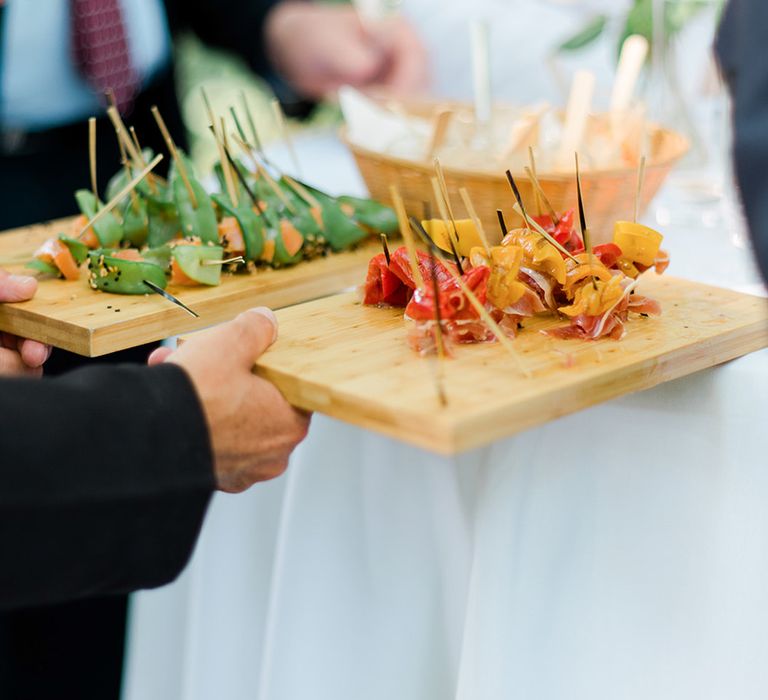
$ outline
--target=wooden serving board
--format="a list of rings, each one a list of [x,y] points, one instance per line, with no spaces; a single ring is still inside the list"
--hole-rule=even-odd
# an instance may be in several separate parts
[[[113,295],[89,289],[85,268],[80,280],[72,282],[56,279],[41,279],[35,299],[17,304],[0,304],[0,330],[47,343],[85,356],[94,357],[155,341],[222,322],[255,305],[263,305],[278,308],[335,293],[364,282],[368,261],[380,248],[380,244],[371,242],[353,251],[331,255],[281,270],[261,269],[251,274],[222,274],[222,285],[215,287],[176,288],[169,286],[168,290],[201,316],[196,319],[179,307],[155,294],[144,296]],[[47,238],[70,229],[70,219],[18,229],[0,234],[0,268],[18,273],[31,274],[24,266],[38,246]]]
[[[768,346],[768,300],[678,279],[652,276],[642,280],[638,291],[661,301],[664,314],[659,318],[631,317],[624,340],[556,340],[538,333],[539,329],[563,323],[552,319],[531,321],[513,343],[531,376],[519,374],[510,355],[497,343],[457,347],[453,358],[444,361],[444,385],[448,406],[440,406],[434,377],[437,360],[421,358],[408,348],[402,310],[361,307],[354,294],[342,294],[278,311],[281,332],[278,341],[257,363],[256,372],[275,383],[292,405],[314,411],[447,455],[478,447],[595,404],[686,375]]]

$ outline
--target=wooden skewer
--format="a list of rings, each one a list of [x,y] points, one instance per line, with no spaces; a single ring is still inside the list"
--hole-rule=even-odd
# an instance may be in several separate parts
[[[204,266],[208,266],[223,265],[233,263],[244,263],[245,259],[241,256],[235,256],[230,258],[221,260],[206,260],[201,263]]]
[[[97,202],[99,201],[97,182],[96,161],[96,121],[95,117],[90,117],[88,120],[89,132],[89,161],[91,184],[93,194]]]
[[[446,266],[450,273],[458,283],[463,292],[484,322],[489,327],[493,334],[501,345],[513,358],[518,370],[526,377],[531,377],[531,372],[524,365],[512,343],[471,289],[466,284],[462,278]]]
[[[145,167],[146,163],[137,134],[135,129],[132,125],[129,129],[130,133],[130,137],[133,144],[136,150],[138,163],[140,167]]]
[[[276,182],[267,171],[253,156],[253,152],[250,146],[236,134],[232,134],[233,138],[244,153],[252,157],[253,162],[255,169],[255,173],[265,180],[269,186],[287,209],[293,214],[297,213],[296,207],[289,200]]]
[[[526,168],[526,172],[533,183],[534,179],[538,184],[536,167],[533,147],[529,145],[528,150],[529,168]],[[537,213],[537,217],[542,215],[542,202],[540,192],[540,188],[534,186],[534,194]]]
[[[454,115],[454,111],[449,109],[442,109],[433,117],[431,136],[427,148],[426,155],[427,159],[433,158],[436,152],[442,145],[445,139],[449,127]]]
[[[626,118],[640,73],[649,51],[649,43],[645,37],[638,35],[631,35],[624,42],[622,46],[617,70],[611,96],[609,113],[612,135],[616,148],[620,148],[627,132]]]
[[[236,208],[239,203],[239,199],[236,188],[232,171],[232,167],[229,161],[225,156],[224,149],[228,149],[228,144],[224,116],[220,118],[221,133],[220,138],[216,138],[218,148],[226,186],[230,199]]]
[[[585,132],[595,87],[595,74],[581,70],[575,74],[569,99],[558,158],[558,164],[566,168],[572,153],[579,150]]]
[[[263,156],[263,148],[255,126],[255,122],[253,116],[246,98],[245,92],[241,90],[240,94],[241,100],[251,132],[253,140],[253,144],[258,152]]]
[[[501,163],[509,160],[517,150],[533,141],[537,140],[537,135],[540,125],[542,110],[537,110],[536,112],[522,117],[515,122],[510,130],[506,146],[502,150],[498,159]]]
[[[490,245],[483,226],[482,222],[478,216],[466,188],[462,187],[458,190],[467,211],[482,241],[484,248],[490,257]]]
[[[169,292],[163,289],[149,280],[145,279],[144,278],[143,283],[154,292],[169,301],[175,304],[183,309],[193,316],[199,319],[199,315],[180,300]]]
[[[127,180],[131,179],[132,174],[128,160],[124,144],[121,138],[117,138],[121,161],[124,168]],[[135,189],[131,189],[130,194],[133,209],[136,211],[138,206],[138,199],[135,192]]]
[[[430,180],[436,205],[437,205],[439,215],[447,225],[449,220],[447,209],[444,202],[437,178],[433,176]]]
[[[262,204],[251,189],[246,179],[238,167],[237,168],[227,145],[225,144],[224,149],[225,155],[237,177],[251,200],[265,227],[270,228],[270,225],[265,216]]]
[[[237,208],[238,202],[237,194],[229,163],[224,154],[224,146],[222,140],[226,135],[225,124],[222,116],[220,123],[220,132],[217,128],[217,120],[205,89],[201,86],[201,94],[209,120],[211,131],[217,146],[219,154],[219,159],[224,177],[226,190],[231,202]]]
[[[591,255],[591,249],[592,249],[589,232],[586,222],[581,185],[579,161],[578,152],[575,155],[575,160],[577,192],[577,197],[579,213],[580,226],[582,230],[582,237],[585,248]]]
[[[559,218],[554,208],[544,192],[538,179],[535,172],[526,166],[525,171],[532,183],[540,212],[540,207],[542,202],[556,227],[559,223]]]
[[[237,113],[234,107],[230,106],[229,110],[237,131],[241,138],[243,142],[247,143],[247,137],[238,117]]]
[[[127,128],[124,123],[116,107],[112,106],[108,108],[107,113],[114,127],[118,141],[122,142],[136,168],[142,168],[146,166],[146,162],[141,151],[141,147],[134,127]],[[158,177],[154,173],[150,173],[147,178],[148,183],[152,192],[157,193],[158,189],[156,184]]]
[[[81,238],[91,227],[107,213],[113,209],[129,192],[161,162],[163,158],[163,154],[158,154],[153,160],[124,187],[103,207],[92,217],[78,234],[77,238]]]
[[[555,239],[534,220],[532,219],[528,219],[529,229],[538,234],[544,238],[564,255],[573,261],[579,263],[578,259]],[[523,213],[519,206],[516,202],[512,209],[523,217]]]
[[[466,284],[462,278],[462,276],[452,269],[450,265],[445,265],[444,267],[458,284],[482,320],[486,324],[502,346],[511,354],[520,372],[527,377],[530,376],[530,371],[524,367],[512,343],[503,331],[493,319],[490,314],[474,293]],[[422,227],[421,231],[424,238],[430,249],[434,253],[439,253],[439,249],[431,240]],[[417,230],[419,231],[418,222],[414,221]]]
[[[568,251],[553,237],[547,232],[534,220],[529,218],[524,207],[520,194],[510,170],[506,174],[516,200],[516,204],[513,208],[521,215],[529,231],[532,229],[547,240],[551,244],[557,248],[562,253],[574,261],[578,262],[575,256]]]
[[[138,167],[145,167],[146,163],[135,128],[132,125],[129,130],[131,139],[135,147],[138,157]],[[147,178],[148,183],[151,191],[154,194],[158,192],[157,182],[158,176],[153,173],[150,173]]]
[[[441,186],[439,176],[435,176],[430,179],[433,190],[433,194],[435,198],[441,218],[445,221],[447,227],[449,221],[452,227],[448,229],[448,236],[452,247],[458,249],[459,241],[459,235],[455,220],[450,203],[447,197],[447,193],[443,186]],[[451,230],[453,234],[451,237]]]
[[[639,213],[641,197],[644,181],[646,165],[646,157],[644,154],[640,160],[638,171],[636,190],[634,206],[634,213],[633,220],[636,224],[639,217]]]
[[[214,125],[214,135],[217,136],[217,121],[211,105],[206,91],[204,87],[201,87],[200,90],[206,111],[209,121],[209,123]]]
[[[577,182],[577,194],[579,217],[583,243],[588,254],[590,266],[594,265],[594,260],[589,231],[586,221],[581,185],[578,153],[575,153],[576,180]],[[597,291],[597,282],[595,276],[591,276],[593,288]]]
[[[281,135],[287,146],[297,173],[301,176],[301,168],[294,146],[292,139],[289,134],[282,109],[278,100],[274,98],[270,104],[276,122]]]
[[[137,167],[143,167],[142,158],[140,151],[131,140],[128,134],[128,130],[125,125],[116,107],[110,106],[107,110],[107,114],[111,121],[116,132],[118,139],[122,140],[128,153],[131,157]]]
[[[127,129],[116,107],[113,105],[107,109],[108,116],[112,122],[117,136],[118,142],[122,143],[136,168],[142,168],[146,166],[146,162],[143,157],[138,139],[134,128]],[[158,177],[151,172],[147,179],[150,189],[154,193],[158,192],[156,181]]]
[[[521,196],[513,176],[512,175],[510,170],[506,170],[506,176],[512,190],[518,206],[520,210],[525,228],[530,231],[531,226],[529,217],[528,216]]]
[[[501,209],[497,209],[496,212],[499,225],[501,232],[502,237],[502,241],[508,235],[509,231],[505,221],[503,213]]]
[[[276,182],[262,165],[257,163],[257,169],[259,174],[267,183],[281,201],[288,211],[295,215],[297,212],[295,205],[290,201]]]
[[[424,281],[419,268],[417,258],[416,248],[412,233],[402,198],[395,185],[390,185],[390,195],[393,202],[399,225],[408,253],[409,261],[414,279],[419,289],[424,289]]]
[[[434,165],[441,192],[446,204],[450,218],[454,225],[454,231],[456,231],[455,220],[445,178],[443,169],[441,164],[439,158],[434,158]],[[458,241],[458,233],[456,237]]]
[[[460,257],[458,253],[458,233],[455,222],[451,217],[449,220],[449,214],[446,207],[446,203],[442,196],[438,180],[435,176],[431,180],[434,196],[437,203],[441,218],[445,224],[448,235],[448,241],[454,257],[454,261],[462,275],[463,273]],[[453,230],[453,236],[451,229],[448,225],[450,220]]]
[[[289,176],[283,173],[282,177],[297,194],[313,207],[322,208],[320,203],[312,194],[309,190],[300,183]]]
[[[383,251],[387,265],[388,267],[391,263],[391,258],[386,234],[381,232],[380,237]]]
[[[437,277],[437,262],[433,252],[431,252],[430,267],[435,307],[435,337],[438,355],[435,376],[435,381],[438,397],[441,405],[446,406],[448,402],[446,397],[443,379],[445,354],[445,348],[442,327],[442,321],[440,307],[440,298],[439,285]]]
[[[479,20],[473,20],[470,24],[470,34],[475,116],[476,124],[482,128],[487,126],[491,120],[492,112],[491,78],[490,74],[489,29],[487,21]]]
[[[194,209],[198,209],[198,203],[184,164],[180,157],[175,144],[157,107],[158,106],[152,105],[151,112],[160,130],[166,144],[175,162],[188,193],[192,205]]]

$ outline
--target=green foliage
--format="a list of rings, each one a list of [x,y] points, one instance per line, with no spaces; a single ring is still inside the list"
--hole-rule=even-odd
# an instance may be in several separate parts
[[[581,30],[559,45],[557,52],[569,52],[581,49],[591,44],[599,38],[605,30],[608,19],[605,15],[598,15],[584,26]]]
[[[653,0],[635,0],[624,20],[617,47],[617,57],[626,38],[632,35],[641,35],[647,39],[651,48],[653,44]],[[667,40],[677,36],[693,18],[708,7],[709,3],[699,0],[680,0],[666,4],[665,8],[664,27]],[[571,52],[580,50],[592,44],[604,34],[608,24],[608,16],[603,14],[595,16],[578,32],[558,46],[557,52]],[[718,11],[722,11],[724,0],[716,0]]]

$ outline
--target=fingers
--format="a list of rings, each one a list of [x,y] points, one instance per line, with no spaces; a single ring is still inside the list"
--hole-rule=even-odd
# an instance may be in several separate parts
[[[389,60],[386,73],[381,79],[381,85],[393,92],[402,95],[414,94],[427,89],[429,82],[429,69],[426,51],[421,41],[412,29],[402,21],[398,26],[393,29],[386,46]]]
[[[0,351],[0,376],[40,376],[43,370],[39,367],[32,368],[27,366],[22,359],[20,353],[3,347]]]
[[[37,290],[37,281],[34,277],[15,275],[11,275],[4,271],[0,271],[0,302],[17,302],[29,300],[33,297]]]
[[[156,349],[149,355],[147,363],[150,367],[164,363],[173,353],[175,351],[171,348],[163,346]]]
[[[250,369],[255,361],[274,343],[278,335],[278,322],[274,314],[269,308],[259,307],[240,314],[232,323],[234,329],[231,341],[234,345],[230,348],[231,356],[235,362]]]
[[[370,84],[385,70],[387,58],[386,54],[376,43],[371,40],[363,28],[359,27],[358,31],[339,36],[334,51],[329,51],[326,58],[328,71],[328,77],[334,88],[344,84],[360,87]]]
[[[25,339],[20,339],[18,346],[21,359],[26,366],[30,368],[41,368],[50,356],[52,350],[51,346],[36,341]]]
[[[188,342],[170,360],[175,361],[194,351],[209,355],[211,359],[225,357],[235,365],[250,370],[257,359],[277,338],[277,320],[273,312],[265,307],[258,307],[242,313],[232,321],[221,325]]]

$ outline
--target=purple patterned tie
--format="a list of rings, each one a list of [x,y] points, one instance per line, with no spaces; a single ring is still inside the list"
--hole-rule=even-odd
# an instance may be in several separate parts
[[[70,0],[71,14],[72,45],[75,63],[81,74],[94,90],[102,94],[112,90],[119,109],[123,114],[130,109],[138,87],[138,78],[131,64],[127,40],[119,0]]]

